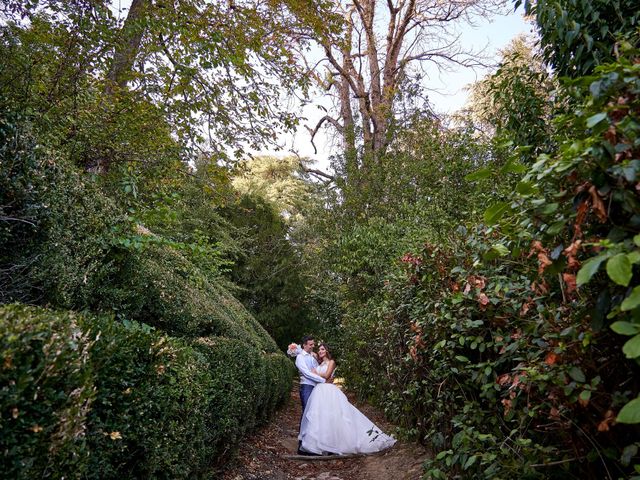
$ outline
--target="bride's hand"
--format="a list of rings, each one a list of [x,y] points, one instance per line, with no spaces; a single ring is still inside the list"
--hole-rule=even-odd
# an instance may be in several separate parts
[[[313,368],[311,371],[312,373],[317,375],[318,374],[316,368]]]

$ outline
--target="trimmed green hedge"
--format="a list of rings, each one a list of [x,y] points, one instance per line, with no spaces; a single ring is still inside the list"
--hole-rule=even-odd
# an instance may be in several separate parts
[[[193,337],[222,336],[241,340],[262,351],[277,352],[277,345],[260,324],[224,286],[220,278],[209,275],[182,253],[168,245],[162,237],[148,234],[137,247],[124,248],[120,238],[138,234],[131,231],[136,227],[105,193],[98,180],[82,172],[50,151],[38,150],[29,131],[29,123],[20,118],[0,116],[0,216],[22,221],[0,221],[0,303],[16,302],[47,305],[57,308],[115,313],[118,319],[136,320],[164,330],[171,335]]]
[[[220,275],[189,259],[170,239],[144,232],[103,189],[108,179],[89,176],[47,147],[38,146],[25,117],[0,113],[0,338],[0,478],[196,478],[208,475],[248,431],[267,418],[290,391],[293,368],[255,318],[231,295]],[[6,304],[15,302],[43,305],[60,311]],[[90,311],[99,316],[76,314],[67,310]]]
[[[21,302],[53,305],[58,308],[86,309],[111,271],[112,234],[110,230],[124,223],[124,215],[118,211],[113,201],[103,193],[96,179],[82,172],[50,150],[36,146],[37,142],[31,133],[29,123],[19,116],[0,112],[0,218],[0,303]]]
[[[262,351],[274,352],[278,350],[275,342],[244,306],[223,287],[207,277],[198,267],[179,252],[167,246],[150,244],[139,251],[125,251],[118,263],[118,273],[106,282],[100,293],[100,310],[108,310],[117,305],[120,316],[160,328],[173,335],[193,337],[210,336],[221,336],[240,340]]]
[[[110,319],[15,305],[0,307],[0,449],[2,478],[199,478],[211,473],[221,459],[225,458],[246,432],[265,420],[288,395],[292,376],[292,364],[281,354],[266,354],[245,342],[222,338],[202,338],[194,342],[170,337],[137,323],[124,325]]]
[[[93,379],[88,352],[95,338],[83,332],[75,315],[53,315],[41,310],[13,306],[0,309],[0,452],[1,458],[0,471],[3,478],[54,478],[67,472],[80,472],[85,469],[87,445],[85,431],[89,409],[94,398]]]

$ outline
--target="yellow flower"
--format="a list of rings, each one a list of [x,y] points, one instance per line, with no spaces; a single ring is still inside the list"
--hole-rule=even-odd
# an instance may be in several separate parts
[[[33,426],[32,425],[31,429],[34,433],[38,433],[42,431],[43,429],[44,428],[37,424]]]
[[[120,432],[114,431],[115,432],[111,432],[110,435],[109,435],[112,440],[118,440],[122,439]]]

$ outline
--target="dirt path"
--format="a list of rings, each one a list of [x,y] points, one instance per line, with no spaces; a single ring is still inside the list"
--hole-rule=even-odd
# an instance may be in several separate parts
[[[295,455],[297,448],[297,437],[301,412],[297,386],[291,392],[290,400],[275,416],[272,422],[262,428],[246,440],[240,448],[236,461],[232,463],[224,474],[221,480],[414,480],[421,479],[422,464],[427,456],[426,450],[414,444],[399,442],[390,450],[379,455],[351,458],[340,460],[308,461],[291,460],[282,458],[287,455]],[[392,426],[385,422],[379,412],[367,405],[357,404],[358,408],[386,432],[392,432]]]

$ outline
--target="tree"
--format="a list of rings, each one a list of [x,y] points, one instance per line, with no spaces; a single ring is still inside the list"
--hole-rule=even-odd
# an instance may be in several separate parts
[[[283,349],[293,340],[300,338],[312,329],[308,302],[306,296],[307,285],[302,276],[299,254],[287,237],[289,228],[285,221],[270,203],[259,196],[243,195],[236,205],[230,205],[225,209],[229,222],[238,229],[241,239],[242,249],[234,259],[234,264],[230,272],[230,279],[241,288],[235,294]]]
[[[278,213],[292,222],[300,219],[314,199],[314,186],[303,178],[306,161],[293,156],[280,158],[269,156],[259,156],[238,165],[237,172],[233,179],[233,186],[241,193],[260,197],[269,202]]]
[[[477,53],[462,50],[452,27],[458,21],[469,21],[476,15],[484,16],[495,12],[500,2],[493,0],[476,0],[461,2],[443,2],[436,0],[389,0],[384,3],[373,0],[349,0],[334,3],[334,12],[343,17],[343,28],[338,34],[327,33],[316,38],[323,51],[324,59],[320,64],[326,66],[325,76],[315,71],[315,78],[322,88],[334,95],[338,106],[336,115],[325,115],[310,132],[313,138],[324,124],[330,124],[341,136],[345,158],[345,168],[348,178],[365,171],[384,153],[392,138],[396,101],[404,84],[420,77],[421,66],[431,61],[441,69],[454,64],[472,67],[482,63]],[[363,154],[357,154],[360,147]]]
[[[23,40],[40,43],[50,66],[52,86],[41,109],[56,105],[58,100],[75,95],[72,104],[84,101],[73,86],[79,80],[93,84],[93,117],[99,116],[102,127],[118,123],[117,118],[128,113],[143,101],[160,112],[181,144],[197,150],[206,145],[224,158],[231,147],[239,152],[248,145],[256,149],[276,137],[279,130],[293,127],[297,119],[278,102],[284,93],[305,87],[306,83],[292,50],[292,43],[305,42],[297,32],[312,30],[313,20],[305,21],[305,28],[295,15],[307,18],[314,12],[306,1],[279,2],[244,0],[232,2],[203,2],[195,0],[133,0],[124,18],[113,12],[110,1],[60,0],[41,0],[30,2],[8,1],[0,8],[5,24],[2,28]],[[109,148],[87,159],[86,169],[106,172],[116,157]],[[63,130],[77,134],[78,127],[73,123]],[[60,80],[67,80],[73,85],[66,85]],[[74,114],[66,110],[61,116]]]
[[[527,14],[535,17],[538,26],[542,51],[545,60],[560,76],[577,77],[590,73],[596,66],[612,61],[618,50],[616,43],[622,36],[632,34],[640,24],[640,11],[636,0],[539,0],[534,2],[530,0],[516,0],[516,6],[524,3]]]
[[[464,115],[471,118],[475,127],[487,138],[494,138],[499,142],[510,141],[517,145],[531,147],[534,154],[545,151],[549,146],[552,104],[553,100],[552,92],[558,87],[545,67],[533,44],[533,40],[524,36],[518,36],[501,52],[501,61],[496,72],[473,84],[470,89],[470,98]]]

